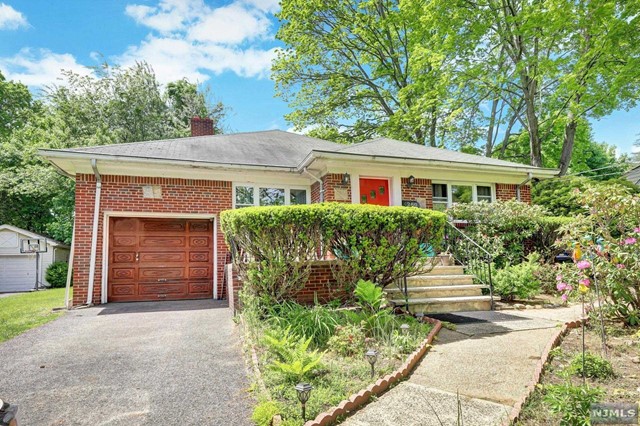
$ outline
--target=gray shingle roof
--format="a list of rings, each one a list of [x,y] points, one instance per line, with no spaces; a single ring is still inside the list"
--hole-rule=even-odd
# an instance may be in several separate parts
[[[403,142],[387,138],[379,138],[352,145],[342,146],[339,152],[354,154],[366,155],[397,158],[406,158],[420,160],[429,160],[498,166],[509,167],[529,167],[522,164],[476,155],[468,154],[450,150]]]
[[[313,150],[334,151],[344,146],[335,143],[298,134],[275,130],[257,132],[228,134],[140,142],[72,149],[67,150],[73,152],[120,156],[226,164],[235,164],[265,166],[297,167],[304,158]]]

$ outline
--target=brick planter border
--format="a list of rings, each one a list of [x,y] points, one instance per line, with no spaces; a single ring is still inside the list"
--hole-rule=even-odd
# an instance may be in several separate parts
[[[408,377],[418,363],[425,355],[429,350],[434,339],[442,327],[441,321],[426,317],[423,320],[435,325],[426,338],[398,369],[380,379],[341,402],[337,406],[319,414],[314,420],[307,421],[304,426],[326,426],[335,423],[339,417],[354,411],[359,408],[367,404],[372,396],[379,396],[397,382]]]
[[[557,331],[547,344],[535,369],[531,380],[528,385],[525,393],[519,401],[514,406],[509,416],[503,421],[502,426],[509,426],[519,419],[522,409],[535,390],[537,385],[540,381],[542,375],[550,356],[551,351],[560,344],[563,338],[573,329],[580,327],[583,322],[587,322],[588,318],[582,318],[577,320],[564,323],[562,327]]]

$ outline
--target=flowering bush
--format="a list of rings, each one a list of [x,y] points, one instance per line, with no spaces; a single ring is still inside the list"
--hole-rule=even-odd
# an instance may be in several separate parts
[[[577,195],[591,214],[581,217],[571,226],[564,229],[564,237],[558,244],[573,247],[575,267],[557,277],[557,288],[565,301],[574,294],[587,295],[589,300],[593,300],[592,289],[601,294],[601,308],[606,316],[611,319],[621,321],[629,325],[640,325],[640,196],[631,194],[624,188],[611,187],[605,192],[597,188],[590,188]]]

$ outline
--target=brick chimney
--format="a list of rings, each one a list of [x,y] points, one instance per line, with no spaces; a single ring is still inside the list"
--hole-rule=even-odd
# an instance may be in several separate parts
[[[214,131],[213,120],[209,118],[193,117],[190,122],[191,126],[191,136],[201,136],[214,135]]]

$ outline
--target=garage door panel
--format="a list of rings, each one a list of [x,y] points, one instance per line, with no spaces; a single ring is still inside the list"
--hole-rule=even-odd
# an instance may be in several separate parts
[[[143,236],[139,238],[139,247],[149,247],[157,249],[168,250],[175,248],[181,248],[185,247],[186,243],[186,237],[182,236]]]
[[[207,279],[212,277],[211,270],[211,268],[204,266],[205,267],[199,266],[197,267],[190,267],[189,270],[189,279]]]
[[[186,228],[186,224],[184,220],[172,220],[162,219],[158,220],[150,219],[141,219],[142,225],[142,231],[146,233],[184,233]]]
[[[209,252],[205,252],[199,251],[195,252],[190,250],[189,255],[189,260],[191,263],[202,262],[209,262],[211,261],[210,254]]]
[[[137,240],[135,236],[131,235],[115,235],[112,242],[112,246],[113,248],[124,247],[135,247],[137,242]]]
[[[184,263],[186,259],[186,253],[182,252],[139,252],[139,258],[140,262],[159,263],[172,263],[170,262]]]
[[[171,300],[197,298],[209,298],[213,296],[213,223],[207,220],[129,218],[110,218],[109,255],[110,262],[108,274],[108,301]]]
[[[135,263],[136,251],[113,251],[111,258],[111,262],[114,264],[131,263]]]
[[[185,279],[185,267],[140,267],[139,270],[139,279],[142,281],[156,281],[163,279]]]
[[[118,281],[129,280],[134,280],[136,277],[136,271],[134,267],[118,267],[116,268],[112,268],[112,274],[111,278]]]
[[[186,296],[188,287],[186,282],[184,283],[165,283],[161,284],[143,283],[139,284],[139,294],[144,295],[165,295],[182,296]]]

